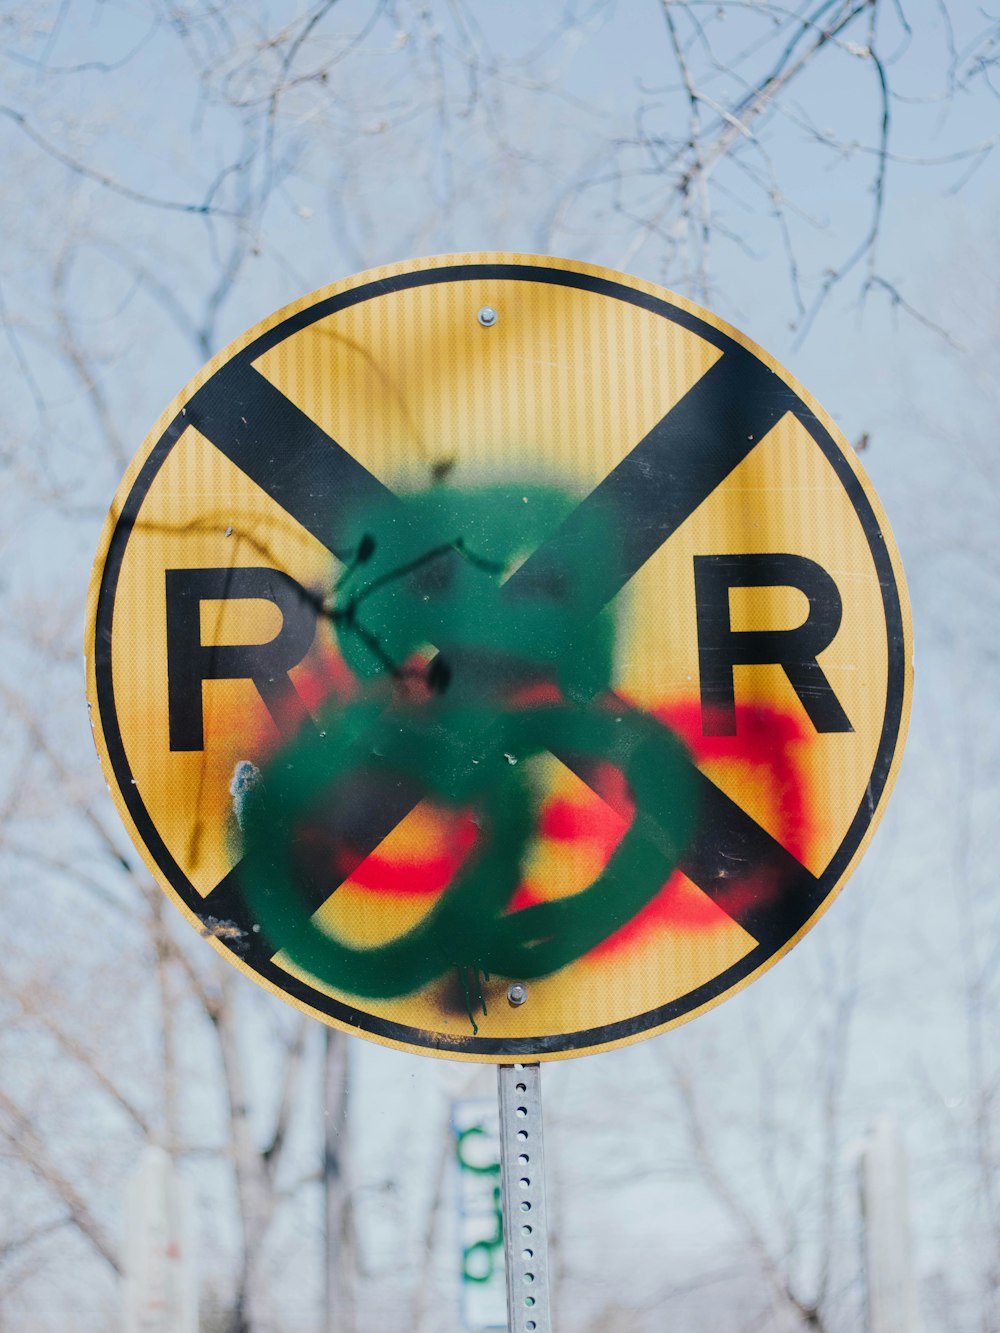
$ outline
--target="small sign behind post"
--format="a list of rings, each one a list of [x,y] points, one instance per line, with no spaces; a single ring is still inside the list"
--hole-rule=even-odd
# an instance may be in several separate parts
[[[507,1328],[504,1265],[504,1232],[501,1205],[501,1155],[496,1102],[482,1099],[466,1099],[455,1103],[451,1114],[458,1174],[459,1234],[461,1249],[461,1299],[463,1326],[472,1333]]]

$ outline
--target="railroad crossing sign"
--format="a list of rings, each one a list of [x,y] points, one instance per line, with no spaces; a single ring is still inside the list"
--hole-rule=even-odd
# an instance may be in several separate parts
[[[563,1057],[627,1043],[688,1019],[749,982],[791,947],[828,906],[867,845],[895,778],[910,704],[910,629],[900,561],[881,508],[853,453],[824,412],[772,358],[713,315],[649,284],[586,264],[489,253],[403,263],[351,278],[284,308],[218,355],[171,404],[131,465],[108,518],[92,580],[87,635],[89,696],[99,751],[119,811],[156,879],[198,929],[243,972],[320,1019],[385,1044],[453,1058],[509,1062]]]

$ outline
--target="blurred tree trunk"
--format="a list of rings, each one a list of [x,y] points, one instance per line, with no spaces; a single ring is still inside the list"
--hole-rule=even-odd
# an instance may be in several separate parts
[[[355,1325],[352,1281],[353,1263],[353,1229],[348,1171],[349,1152],[348,1081],[348,1035],[328,1027],[323,1034],[324,1140],[323,1169],[324,1219],[324,1333],[354,1333]]]

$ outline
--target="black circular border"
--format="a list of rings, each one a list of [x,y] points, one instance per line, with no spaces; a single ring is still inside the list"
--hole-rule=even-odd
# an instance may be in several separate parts
[[[282,993],[329,1016],[342,1025],[401,1045],[469,1056],[520,1057],[586,1050],[618,1042],[666,1025],[729,991],[786,945],[794,932],[774,947],[760,945],[714,979],[663,1006],[615,1023],[572,1033],[518,1039],[451,1036],[391,1022],[338,1001],[269,962],[250,969]],[[163,876],[192,913],[203,912],[206,904],[165,847],[133,781],[117,719],[112,677],[112,629],[114,605],[123,559],[141,504],[166,457],[190,423],[185,414],[192,393],[152,449],[129,492],[110,539],[101,578],[94,628],[94,665],[99,718],[111,767],[121,796],[141,838]],[[833,467],[862,523],[881,586],[886,622],[888,658],[886,714],[868,789],[838,849],[818,881],[821,892],[816,911],[821,910],[838,885],[876,813],[889,776],[901,728],[906,690],[905,631],[901,601],[887,541],[862,483],[838,445],[805,402],[796,395],[794,413]],[[230,366],[254,361],[275,345],[318,320],[374,297],[433,283],[488,279],[533,281],[577,288],[631,303],[682,326],[724,352],[743,345],[690,312],[644,292],[589,274],[537,264],[456,264],[412,271],[373,281],[317,302],[261,335],[214,372],[222,376]],[[229,946],[237,959],[239,947]]]

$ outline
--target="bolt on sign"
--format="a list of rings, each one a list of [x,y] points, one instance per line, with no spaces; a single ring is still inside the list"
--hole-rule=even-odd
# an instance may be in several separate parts
[[[401,263],[350,278],[292,304],[252,329],[204,368],[163,414],[127,472],[105,527],[91,588],[87,635],[89,695],[98,747],[119,811],[156,879],[197,929],[241,971],[321,1020],[388,1045],[462,1060],[546,1060],[614,1047],[666,1029],[714,1005],[771,966],[817,921],[859,859],[883,810],[898,765],[911,697],[910,626],[900,561],[882,509],[854,454],[823,410],[773,359],[714,315],[640,280],[587,265],[522,255],[476,254]]]

